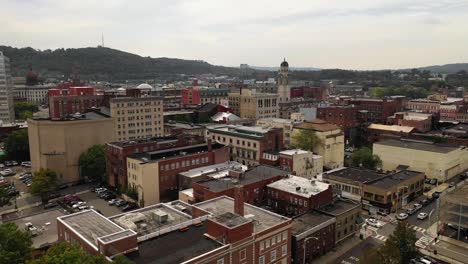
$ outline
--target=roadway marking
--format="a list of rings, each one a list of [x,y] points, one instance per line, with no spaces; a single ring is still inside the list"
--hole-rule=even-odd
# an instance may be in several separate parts
[[[380,240],[384,242],[388,239],[388,238],[382,235],[376,234],[378,235],[374,236],[375,238]]]
[[[418,232],[419,232],[423,233],[426,229],[416,226],[412,225],[410,225],[410,228]]]

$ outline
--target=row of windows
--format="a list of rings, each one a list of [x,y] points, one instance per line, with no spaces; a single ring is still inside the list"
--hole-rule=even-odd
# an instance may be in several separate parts
[[[287,240],[288,232],[286,231],[281,232],[283,233],[279,233],[269,238],[262,241],[260,241],[260,250],[268,249],[269,248],[277,243]]]
[[[273,263],[272,262],[277,260],[278,256],[276,248],[275,250],[270,251],[270,259],[269,263]],[[281,257],[283,257],[287,255],[287,245],[283,245],[281,248]],[[265,255],[263,255],[259,257],[259,264],[265,264]],[[282,263],[287,263],[286,259],[283,259]]]
[[[251,144],[251,142],[237,139],[236,142],[237,145],[240,145],[249,147],[253,146],[255,148],[257,147],[257,143],[253,142]],[[214,134],[212,137],[213,140],[217,140],[216,139],[220,142],[227,143],[226,137],[217,136],[217,138]],[[229,144],[233,144],[233,139],[231,138],[229,138]]]
[[[184,160],[180,162],[175,162],[168,164],[162,165],[160,169],[162,170],[160,171],[165,171],[177,169],[182,168],[189,166],[191,166],[208,163],[209,162],[209,158],[207,157],[201,157],[203,158],[199,158],[190,160]]]
[[[117,107],[128,107],[141,106],[156,105],[160,105],[161,103],[161,101],[154,101],[152,102],[143,102],[137,103],[139,102],[121,103],[117,103]]]

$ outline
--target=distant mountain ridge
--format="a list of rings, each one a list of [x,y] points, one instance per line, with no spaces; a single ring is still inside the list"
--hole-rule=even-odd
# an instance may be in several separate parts
[[[289,67],[291,71],[320,71],[321,69],[322,68],[308,67]],[[279,66],[277,67],[259,66],[249,66],[249,68],[258,70],[271,71],[277,71],[279,70]]]
[[[428,70],[432,72],[447,73],[454,73],[458,72],[462,70],[468,71],[468,63],[452,63],[454,64],[437,65],[422,67],[416,69],[423,70]]]

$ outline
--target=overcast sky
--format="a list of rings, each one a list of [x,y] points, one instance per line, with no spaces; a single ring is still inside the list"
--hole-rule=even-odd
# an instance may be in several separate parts
[[[236,0],[232,1],[216,0],[135,0],[131,1],[117,0],[108,1],[100,0],[0,0],[0,45],[5,45],[43,49],[93,47],[101,44],[101,33],[104,33],[105,46],[138,54],[143,56],[200,59],[216,65],[237,66],[241,63],[259,66],[278,66],[284,56],[291,66],[305,66],[325,68],[370,69],[402,68],[461,62],[468,62],[468,0],[323,0],[288,1],[264,0]]]

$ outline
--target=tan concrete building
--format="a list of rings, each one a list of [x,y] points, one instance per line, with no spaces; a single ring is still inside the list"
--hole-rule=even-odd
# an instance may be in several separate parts
[[[290,150],[286,150],[279,152],[279,166],[292,172],[296,175],[302,177],[308,178],[310,179],[323,172],[323,157],[318,155],[313,154],[312,152],[299,149],[292,149]]]
[[[157,137],[164,136],[163,107],[163,100],[159,97],[148,97],[130,97],[112,98],[110,101],[110,115],[116,119],[114,130],[117,141],[149,137]]]
[[[232,112],[242,118],[254,119],[267,118],[277,118],[279,115],[279,107],[278,100],[279,96],[278,94],[264,93],[260,93],[255,90],[257,89],[242,89],[240,93],[229,93],[229,105],[232,110]]]
[[[382,169],[386,171],[396,170],[399,167],[404,166],[409,170],[425,173],[428,178],[434,178],[440,181],[445,181],[468,169],[468,149],[464,147],[457,147],[452,145],[436,144],[422,141],[404,140],[387,140],[373,144],[373,154],[379,156],[382,161]]]
[[[323,157],[323,165],[328,168],[331,169],[342,167],[344,163],[344,135],[341,129],[337,126],[328,122],[318,119],[316,119],[310,122],[305,122],[294,126],[293,130],[292,143],[294,146],[294,134],[298,133],[302,130],[309,130],[314,131],[320,140],[319,144],[313,148],[313,152]]]
[[[291,141],[291,137],[294,125],[301,123],[299,122],[293,122],[295,121],[289,119],[275,118],[264,118],[256,121],[257,126],[267,127],[271,127],[282,128],[283,130],[283,135],[284,145],[286,148],[290,146]]]
[[[114,127],[114,119],[91,112],[79,116],[69,120],[62,120],[58,121],[47,119],[28,119],[28,132],[30,153],[32,165],[32,171],[36,171],[42,167],[54,170],[58,175],[60,183],[70,183],[78,181],[80,178],[78,161],[81,154],[94,145],[99,144],[103,144],[115,140],[113,131]]]

